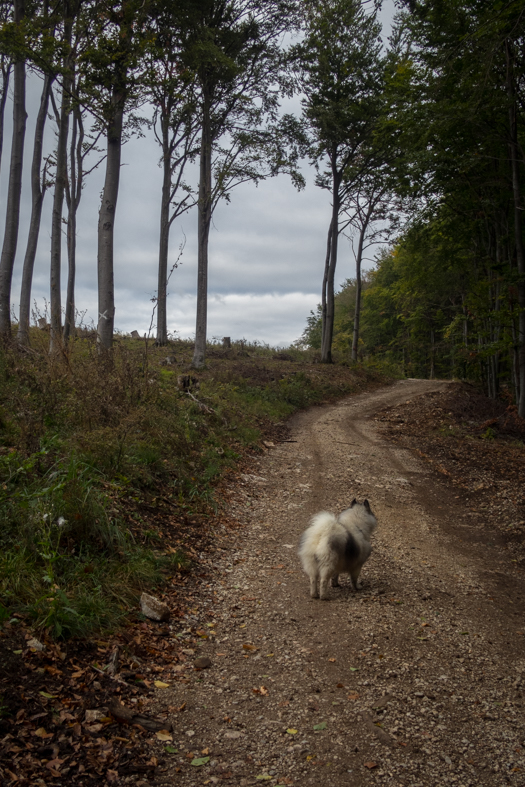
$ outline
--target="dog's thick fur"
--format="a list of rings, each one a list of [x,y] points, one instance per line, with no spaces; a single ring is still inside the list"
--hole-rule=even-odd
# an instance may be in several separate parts
[[[326,599],[328,583],[332,577],[332,586],[338,586],[338,574],[349,573],[355,590],[358,590],[358,579],[362,567],[371,554],[370,536],[377,527],[377,521],[367,499],[361,504],[354,499],[350,507],[342,512],[338,516],[326,511],[321,512],[314,516],[308,529],[303,533],[299,548],[299,555],[304,570],[310,580],[310,594],[312,598]]]

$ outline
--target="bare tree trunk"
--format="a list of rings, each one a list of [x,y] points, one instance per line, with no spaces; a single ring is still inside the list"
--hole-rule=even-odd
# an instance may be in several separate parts
[[[323,346],[323,342],[326,324],[327,296],[327,290],[328,274],[330,263],[332,232],[332,221],[331,221],[328,232],[327,241],[327,245],[323,278],[322,287],[322,298],[321,321],[321,327],[322,331],[321,338],[321,347]]]
[[[77,211],[82,192],[82,149],[84,136],[80,106],[76,105],[73,110],[73,118],[70,151],[70,162],[69,177],[66,187],[66,199],[68,207],[67,232],[68,276],[63,337],[66,344],[74,331],[75,319],[75,289],[76,267],[76,221]]]
[[[339,228],[339,220],[340,198],[339,189],[341,180],[341,176],[334,168],[333,173],[333,198],[331,227],[332,231],[330,246],[330,262],[326,282],[326,314],[323,323],[321,357],[321,362],[326,363],[332,363],[332,351],[331,353],[333,334],[335,301],[334,286],[334,282],[337,259]]]
[[[360,328],[361,299],[362,285],[362,277],[361,273],[362,259],[364,240],[368,223],[367,221],[361,228],[360,232],[357,255],[356,256],[356,294],[355,307],[354,324],[351,355],[352,361],[357,362],[358,358],[358,348]]]
[[[207,333],[207,311],[208,245],[212,211],[212,187],[211,176],[212,154],[212,144],[209,96],[204,95],[204,100],[200,158],[200,172],[198,214],[198,274],[195,348],[192,363],[193,367],[198,369],[204,367]]]
[[[1,57],[2,87],[0,97],[0,164],[1,164],[3,148],[4,128],[4,122],[5,108],[8,95],[9,84],[12,64],[10,60],[3,54]]]
[[[521,203],[517,117],[517,108],[514,85],[514,62],[510,44],[507,40],[506,44],[507,66],[507,91],[509,100],[510,154],[514,202],[514,230],[518,275],[518,337],[519,367],[519,384],[520,396],[518,402],[518,413],[521,418],[525,418],[525,254],[522,229],[522,218],[523,208]]]
[[[101,349],[108,350],[112,347],[115,308],[114,297],[114,225],[119,186],[123,121],[125,98],[124,91],[115,91],[112,98],[113,108],[113,115],[107,130],[107,149],[106,172],[98,225],[98,312],[97,340]]]
[[[162,118],[163,181],[162,190],[160,220],[159,263],[158,274],[157,307],[157,343],[162,346],[166,345],[168,340],[167,333],[167,288],[170,217],[171,173],[171,158],[168,139],[169,131],[166,118]]]
[[[430,330],[430,378],[431,380],[435,379],[435,333],[433,327]]]
[[[39,110],[36,121],[31,176],[32,205],[29,232],[23,268],[20,298],[19,321],[17,339],[20,344],[27,345],[29,341],[30,307],[33,273],[40,227],[43,202],[46,189],[45,176],[45,170],[43,177],[41,170],[44,129],[47,116],[51,86],[53,81],[51,74],[45,73]]]
[[[67,179],[67,144],[69,128],[69,118],[71,103],[72,75],[70,71],[71,63],[70,54],[73,22],[67,8],[64,26],[63,42],[66,52],[64,62],[66,72],[63,77],[62,93],[57,144],[55,188],[54,192],[51,233],[50,301],[50,352],[56,351],[61,341],[61,281],[62,219],[64,198]]]
[[[14,62],[13,127],[11,157],[6,214],[4,240],[0,260],[0,333],[5,337],[11,337],[11,330],[10,307],[12,277],[18,238],[23,161],[24,142],[27,116],[25,106],[25,61],[21,59]],[[14,18],[15,24],[19,25],[25,14],[24,0],[14,0]]]
[[[512,371],[516,402],[519,402],[520,398],[519,364],[519,350],[517,337],[516,321],[513,316],[511,328],[513,345],[512,348]]]

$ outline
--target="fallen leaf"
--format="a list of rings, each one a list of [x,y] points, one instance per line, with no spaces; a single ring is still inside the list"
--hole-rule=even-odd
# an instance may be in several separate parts
[[[335,658],[329,658],[328,661],[333,663],[337,661],[336,660]]]
[[[350,672],[357,672],[359,668],[359,667],[350,667]]]
[[[173,739],[172,734],[167,730],[161,730],[155,733],[158,740],[165,742],[171,742]]]
[[[178,753],[178,749],[172,746],[168,745],[167,745],[164,750],[166,753],[171,754],[176,754]]]
[[[45,729],[45,728],[42,727],[37,729],[34,733],[34,735],[43,739],[46,738],[52,737],[53,735],[52,733],[48,733]]]
[[[254,777],[258,780],[265,780],[267,781],[272,779],[271,775],[267,774],[261,774]]]
[[[257,649],[257,647],[251,644],[243,644],[243,649],[249,651],[256,651]]]
[[[42,697],[43,696],[48,699],[53,699],[57,697],[59,695],[53,695],[44,691],[40,691],[39,693]]]
[[[170,684],[164,682],[159,680],[155,680],[154,683],[155,687],[160,688],[168,688]]]
[[[359,694],[354,692],[355,693],[351,693],[348,695],[348,699],[352,700],[356,700],[359,698]]]
[[[273,657],[274,655],[274,653],[270,653],[266,654],[266,657]]]
[[[288,734],[293,735],[297,734],[298,730],[293,728],[288,728],[286,731]]]
[[[50,770],[55,770],[65,761],[62,759],[56,758],[52,760],[50,760],[46,763],[45,767]]]
[[[313,729],[316,731],[318,731],[323,730],[327,728],[327,721],[326,723],[325,721],[318,724],[314,725]]]
[[[192,760],[190,764],[197,767],[200,766],[204,765],[209,762],[210,758],[209,756],[205,756],[207,757],[196,758]]]
[[[342,683],[338,683],[337,686],[337,688],[343,688],[344,686],[344,684]]]
[[[376,762],[371,761],[369,762],[364,763],[364,766],[370,770],[375,768],[379,766],[378,765]]]

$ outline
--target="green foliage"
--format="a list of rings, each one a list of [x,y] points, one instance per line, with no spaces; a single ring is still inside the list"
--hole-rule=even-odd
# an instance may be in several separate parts
[[[523,338],[525,293],[522,210],[524,163],[521,153],[525,139],[522,34],[523,10],[520,4],[467,3],[460,0],[447,0],[438,4],[424,0],[407,4],[397,18],[387,72],[386,104],[382,133],[396,136],[400,154],[394,166],[399,194],[409,195],[419,202],[409,226],[398,241],[391,260],[383,258],[365,299],[380,312],[368,319],[368,340],[380,353],[390,353],[400,361],[408,374],[455,376],[482,381],[488,394],[495,397],[503,387],[511,390],[518,401],[523,377]],[[520,408],[525,415],[525,391],[521,390]]]
[[[309,366],[310,352],[292,348],[278,352],[264,345],[239,342],[226,352],[211,343],[209,368],[200,374],[200,387],[189,395],[178,387],[177,375],[160,364],[165,350],[122,339],[111,354],[100,355],[84,338],[73,343],[66,356],[50,356],[45,346],[38,350],[41,333],[34,333],[31,355],[12,347],[0,351],[0,619],[19,612],[57,637],[82,635],[119,625],[137,604],[138,593],[189,567],[183,546],[175,552],[158,554],[165,540],[147,512],[164,512],[157,500],[180,514],[210,515],[218,508],[214,489],[226,470],[233,467],[246,449],[259,450],[264,427],[307,405],[349,392],[363,379],[378,379],[376,371],[362,377]],[[193,347],[181,342],[174,351],[187,368]]]

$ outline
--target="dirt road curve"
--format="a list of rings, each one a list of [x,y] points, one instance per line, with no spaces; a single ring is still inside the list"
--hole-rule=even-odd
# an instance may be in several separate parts
[[[336,405],[311,409],[293,419],[291,439],[254,464],[233,504],[242,526],[215,572],[216,579],[195,602],[195,621],[212,633],[195,654],[188,650],[188,665],[178,671],[188,682],[174,682],[170,702],[174,709],[186,703],[185,710],[173,714],[175,754],[163,757],[157,784],[257,784],[314,786],[373,785],[525,785],[525,724],[522,693],[525,675],[523,582],[492,563],[491,552],[463,522],[462,501],[443,494],[440,480],[415,455],[385,443],[372,416],[379,410],[448,384],[410,379],[376,392],[349,398]],[[368,498],[379,521],[372,556],[362,572],[363,590],[353,593],[346,576],[325,602],[308,598],[308,581],[300,569],[295,548],[310,516],[321,509],[341,510],[354,498]],[[196,656],[209,656],[213,666],[200,672],[192,669]]]

